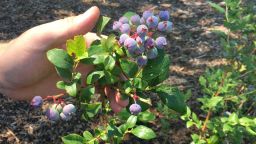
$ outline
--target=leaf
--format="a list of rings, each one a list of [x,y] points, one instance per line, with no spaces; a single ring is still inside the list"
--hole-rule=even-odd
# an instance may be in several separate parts
[[[208,2],[210,5],[212,7],[216,10],[221,13],[225,13],[225,9],[220,6],[217,4],[210,2]]]
[[[56,83],[56,87],[60,89],[65,89],[65,82],[63,81],[59,81]]]
[[[104,71],[104,77],[103,78],[99,80],[99,84],[104,85],[109,84],[113,84],[117,82],[118,81],[118,77],[114,75],[110,72],[108,71]]]
[[[136,63],[128,60],[126,59],[120,59],[120,65],[125,74],[129,77],[134,77],[138,70],[138,67]]]
[[[105,60],[104,61],[105,70],[110,70],[110,71],[114,68],[115,64],[115,59],[111,56],[107,56]]]
[[[65,50],[61,49],[54,48],[56,49],[52,49],[48,51],[47,52],[47,57],[49,61],[57,67],[60,68],[64,69],[68,69],[71,70],[73,66],[73,61],[72,57],[71,57],[67,54]]]
[[[69,134],[69,135],[62,137],[62,140],[64,144],[83,144],[84,142],[84,138],[81,136],[77,134]]]
[[[100,17],[96,25],[97,32],[97,36],[98,34],[100,36],[106,25],[107,25],[111,18],[103,16],[100,16]]]
[[[87,141],[89,141],[94,138],[92,134],[88,131],[84,131],[83,134],[84,139]]]
[[[213,97],[209,99],[207,106],[209,108],[213,108],[217,106],[217,104],[223,100],[223,97]]]
[[[92,84],[96,82],[98,80],[104,76],[104,72],[102,71],[95,71],[91,73],[87,76],[86,84],[87,83],[88,84]]]
[[[176,88],[167,87],[166,85],[161,85],[155,90],[158,95],[164,104],[169,108],[173,110],[182,114],[185,114],[187,107],[186,109],[185,97],[183,93],[182,93]]]
[[[70,81],[72,78],[72,71],[70,69],[66,69],[55,67],[56,70],[58,75],[63,79],[67,81]]]
[[[75,82],[72,83],[67,85],[65,85],[65,89],[67,93],[71,96],[73,96],[73,97],[77,95],[77,83]]]
[[[126,123],[126,126],[129,128],[133,128],[136,124],[137,120],[137,116],[131,115],[128,119]]]
[[[136,13],[129,11],[127,12],[122,16],[129,18],[127,19],[131,20],[129,19],[134,15],[136,15]]]
[[[70,39],[71,40],[67,40],[66,47],[67,47],[67,51],[70,56],[72,56],[72,54],[75,54],[76,58],[76,59],[80,59],[88,57],[88,54],[85,41],[84,37],[82,35],[76,36],[75,35],[74,40]]]
[[[90,85],[85,88],[82,88],[81,91],[81,96],[82,100],[86,100],[88,103],[91,99],[91,98],[95,93],[95,87],[94,87]]]
[[[116,38],[114,34],[110,34],[105,42],[107,43],[105,43],[106,49],[109,51],[107,52],[112,52],[114,48],[114,47],[117,43],[117,42]]]
[[[100,40],[97,40],[93,42],[88,50],[89,57],[90,56],[97,54],[106,54],[108,52],[107,49],[105,49],[102,45]]]
[[[154,114],[148,111],[143,112],[139,113],[138,118],[139,121],[145,122],[154,121],[156,117],[155,116]]]
[[[139,126],[138,126],[135,128],[131,130],[131,133],[140,138],[143,139],[147,140],[152,139],[156,137],[156,135],[153,130],[145,126],[141,125]]]
[[[88,103],[90,104],[86,103],[82,103],[81,106],[84,111],[84,115],[85,114],[90,118],[94,117],[99,111],[100,110],[102,106],[100,102],[96,102],[98,103]]]
[[[200,76],[199,81],[200,85],[203,85],[201,86],[206,87],[206,79],[202,76]]]
[[[142,89],[142,90],[146,89],[146,88],[148,85],[147,81],[143,80],[140,78],[134,78],[133,80],[133,84],[135,88]]]

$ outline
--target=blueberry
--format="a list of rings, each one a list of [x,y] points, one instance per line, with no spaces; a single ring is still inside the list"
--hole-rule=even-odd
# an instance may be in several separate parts
[[[129,19],[126,17],[122,17],[119,19],[119,23],[120,22],[123,24],[129,24]]]
[[[140,113],[141,111],[141,106],[137,104],[134,104],[130,105],[129,109],[131,113],[131,114],[136,115]]]
[[[158,50],[156,48],[152,48],[154,49],[148,50],[147,55],[148,60],[149,59],[153,59],[157,57],[158,53]]]
[[[118,21],[115,21],[113,24],[112,30],[113,29],[115,31],[119,31],[120,27],[121,27],[122,23]]]
[[[131,29],[129,24],[122,24],[120,28],[121,33],[124,33],[129,34]]]
[[[146,65],[148,60],[146,56],[140,56],[137,58],[137,62],[138,66],[142,67]]]
[[[124,42],[124,46],[128,49],[135,49],[137,46],[137,42],[132,38],[127,38]]]
[[[145,41],[145,37],[139,37],[139,35],[136,39],[136,41],[138,44],[139,45],[143,45],[143,44]]]
[[[145,37],[148,31],[148,29],[146,25],[139,25],[137,28],[137,34],[141,37]]]
[[[146,24],[146,22],[144,18],[142,17],[140,20],[140,24]]]
[[[173,23],[169,21],[162,21],[164,22],[160,22],[158,25],[157,29],[160,31],[165,32],[163,31],[170,32],[172,31]]]
[[[63,113],[66,115],[70,115],[76,112],[76,109],[74,105],[72,104],[67,104],[69,105],[65,105],[63,109]]]
[[[154,48],[155,47],[155,43],[153,39],[149,37],[148,37],[145,42],[144,45],[145,48],[150,49]]]
[[[60,118],[65,121],[69,121],[70,120],[72,116],[70,115],[65,115],[64,113],[60,113]]]
[[[169,11],[165,10],[166,11],[160,11],[159,14],[159,18],[164,21],[165,21],[169,20],[170,14],[169,16]]]
[[[136,14],[137,15],[133,15],[131,18],[131,23],[134,25],[139,25],[140,23],[140,16]]]
[[[167,31],[167,32],[171,32],[173,27],[173,23],[169,21],[167,21],[167,29],[166,27]]]
[[[158,18],[155,16],[151,16],[149,17],[148,17],[146,21],[147,25],[150,29],[156,28],[158,24]]]
[[[35,107],[33,108],[38,108],[39,107],[43,104],[43,100],[41,96],[35,96],[32,100],[30,104],[31,104],[31,106]]]
[[[144,46],[139,46],[141,47],[137,47],[134,52],[136,55],[140,55],[140,54],[144,53],[145,49]]]
[[[60,116],[57,110],[52,108],[50,108],[46,111],[46,115],[49,120],[56,121],[60,119]]]
[[[155,41],[156,47],[159,49],[163,49],[167,44],[166,38],[164,37],[158,37]]]
[[[119,44],[122,45],[123,45],[126,39],[129,38],[129,35],[126,34],[122,34],[119,39]]]
[[[146,21],[148,18],[148,17],[153,16],[153,12],[149,10],[145,11],[143,13],[143,17]]]

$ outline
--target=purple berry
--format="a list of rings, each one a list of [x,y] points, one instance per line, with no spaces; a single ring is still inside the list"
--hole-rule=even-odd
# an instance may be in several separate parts
[[[148,18],[148,17],[153,16],[153,12],[149,10],[145,11],[143,13],[143,17],[146,21]]]
[[[131,29],[130,30],[130,25],[128,24],[122,24],[120,28],[121,33],[124,33],[129,34]]]
[[[144,47],[148,49],[151,49],[155,47],[155,43],[153,39],[149,37],[150,38],[147,38],[144,44]]]
[[[159,14],[159,18],[164,21],[165,21],[169,20],[170,14],[169,16],[169,11],[165,10],[166,11],[160,11]]]
[[[119,31],[120,27],[121,27],[122,23],[118,21],[115,21],[113,24],[112,30],[113,29],[115,31]]]
[[[66,115],[70,115],[76,112],[76,109],[74,105],[72,104],[67,104],[69,105],[65,105],[63,109],[63,113]]]
[[[46,115],[49,120],[55,121],[59,120],[60,116],[57,110],[52,108],[50,108],[46,111]]]
[[[35,107],[33,108],[38,108],[39,107],[43,104],[43,100],[41,96],[35,96],[32,100],[30,104],[31,104],[31,106]]]
[[[162,21],[164,22],[160,22],[158,25],[157,29],[162,32],[167,31],[167,32],[171,32],[173,24],[171,23],[173,22],[167,21]]]
[[[138,66],[142,67],[146,65],[147,63],[147,57],[145,56],[140,56],[137,58],[137,62]]]
[[[140,113],[141,111],[141,106],[135,103],[135,104],[130,105],[129,109],[131,113],[131,114],[136,115]]]
[[[131,23],[134,25],[139,25],[140,23],[140,16],[136,14],[137,15],[133,15],[131,18]]]
[[[169,21],[167,21],[167,29],[166,27],[167,31],[167,32],[171,32],[173,27],[173,23]]]
[[[155,28],[157,27],[158,23],[158,18],[155,16],[152,16],[148,17],[146,21],[147,25],[150,29]]]
[[[127,38],[124,43],[124,45],[127,49],[131,49],[131,50],[136,48],[137,46],[137,42],[132,38]]]
[[[138,44],[139,45],[143,45],[144,41],[145,41],[145,37],[139,37],[139,35],[136,39],[136,41]]]
[[[141,47],[137,47],[134,52],[137,56],[138,55],[142,54],[145,50],[144,46],[139,46]]]
[[[137,34],[141,37],[145,37],[148,31],[148,29],[146,25],[139,25],[137,28]]]
[[[146,24],[146,22],[144,18],[142,17],[140,20],[140,24]]]
[[[167,44],[166,38],[164,37],[158,37],[155,41],[156,47],[159,49],[163,49]]]
[[[129,24],[129,19],[126,17],[122,17],[119,19],[119,23],[120,22],[123,24]]]
[[[119,39],[119,44],[122,45],[123,45],[126,39],[129,38],[129,35],[126,34],[122,34]]]
[[[147,52],[147,57],[148,59],[152,59],[156,58],[158,54],[158,50],[155,48],[152,49]]]
[[[60,118],[65,121],[69,121],[71,119],[71,115],[65,115],[64,113],[60,113]]]

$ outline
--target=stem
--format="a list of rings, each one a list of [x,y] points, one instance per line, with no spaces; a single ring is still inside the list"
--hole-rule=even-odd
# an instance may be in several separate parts
[[[55,103],[56,99],[61,97],[65,95],[66,94],[62,93],[61,94],[50,96],[48,96],[42,100],[54,99],[53,100]]]

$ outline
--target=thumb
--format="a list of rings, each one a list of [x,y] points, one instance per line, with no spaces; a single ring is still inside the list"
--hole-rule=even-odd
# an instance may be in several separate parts
[[[32,34],[34,30],[35,35],[34,39],[39,43],[51,42],[50,43],[50,45],[58,45],[75,36],[76,35],[82,35],[92,30],[96,23],[100,15],[100,10],[95,6],[93,7],[92,7],[84,13],[77,16],[70,17],[52,22],[41,25],[31,29]]]

